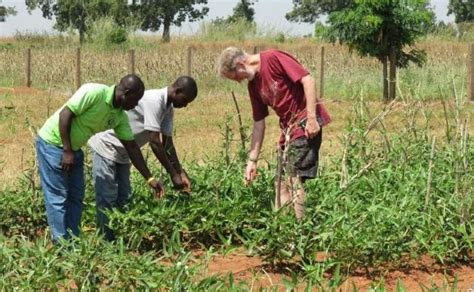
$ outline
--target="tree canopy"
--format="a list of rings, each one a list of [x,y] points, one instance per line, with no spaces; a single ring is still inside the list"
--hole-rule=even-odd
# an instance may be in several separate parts
[[[354,0],[293,0],[293,10],[286,14],[286,18],[290,21],[301,22],[314,23],[320,16],[329,14],[329,13],[343,9],[348,7]]]
[[[1,5],[1,3],[4,1],[0,0],[0,18],[0,22],[4,22],[9,15],[16,15],[16,10],[14,7],[6,6]]]
[[[252,8],[253,4],[257,1],[247,0],[240,0],[234,8],[233,10],[233,14],[228,18],[228,21],[233,22],[240,20],[244,20],[248,22],[253,22],[254,20],[255,11],[253,7]]]
[[[207,0],[143,0],[138,4],[132,4],[132,9],[142,22],[141,29],[145,31],[149,30],[152,31],[158,31],[162,25],[163,29],[162,42],[169,42],[170,38],[170,29],[171,25],[181,26],[181,25],[186,19],[191,22],[201,19],[208,13],[209,8],[205,6],[198,8],[193,7],[196,5],[203,5],[207,4]]]
[[[406,50],[406,46],[412,46],[417,38],[427,33],[433,23],[434,15],[427,0],[332,0],[293,0],[294,8],[287,16],[288,20],[296,21],[313,22],[324,13],[328,15],[328,26],[327,31],[329,39],[333,42],[345,43],[350,49],[357,51],[360,55],[376,57],[384,64],[384,76],[386,76],[387,61],[390,55],[392,60],[390,64],[392,74],[396,67],[405,67],[411,61],[419,65],[423,64],[426,55],[424,51],[415,49]],[[384,96],[387,97],[386,86],[384,82]],[[390,76],[392,81],[396,77]]]
[[[451,0],[449,1],[448,10],[448,15],[454,14],[456,23],[467,22],[474,22],[474,1],[472,0]]]
[[[59,0],[55,1],[49,0],[25,0],[25,2],[29,11],[39,8],[42,12],[44,17],[50,19],[54,16],[56,20],[55,28],[60,31],[64,31],[71,27],[78,30],[81,44],[84,40],[84,36],[89,31],[89,24],[93,21],[106,16],[112,16],[118,25],[125,25],[126,21],[128,17],[127,2],[126,0],[86,0],[82,1],[68,0]]]

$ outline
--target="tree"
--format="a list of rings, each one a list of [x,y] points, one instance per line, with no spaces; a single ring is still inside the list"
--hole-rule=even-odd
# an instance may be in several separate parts
[[[16,15],[16,11],[14,7],[9,7],[0,5],[0,18],[0,22],[5,22],[7,17],[10,15]],[[0,0],[0,4],[2,3],[2,0]]]
[[[434,14],[426,0],[377,0],[330,1],[312,0],[304,3],[312,3],[320,9],[311,14],[308,9],[301,10],[301,5],[297,7],[302,14],[298,17],[294,9],[291,13],[290,20],[309,21],[317,18],[322,13],[328,13],[328,32],[331,42],[339,42],[347,44],[351,51],[356,50],[360,55],[376,57],[383,65],[383,94],[385,99],[391,99],[395,97],[396,67],[406,67],[410,61],[420,66],[426,61],[426,54],[423,50],[413,49],[408,50],[415,42],[417,38],[427,33],[433,22]],[[339,2],[337,9],[333,10],[334,6],[329,5],[323,6],[322,3]],[[390,89],[387,80],[388,60],[390,60]],[[295,6],[300,0],[294,0]]]
[[[290,21],[300,22],[315,23],[320,16],[328,14],[334,11],[338,11],[347,7],[354,1],[352,0],[293,0],[293,10],[286,14],[286,18]]]
[[[194,5],[200,4],[204,5],[207,4],[207,0],[143,0],[136,3],[132,4],[132,9],[142,21],[141,29],[145,31],[149,30],[156,31],[163,25],[162,42],[170,42],[170,29],[171,25],[181,26],[182,23],[187,19],[191,22],[201,19],[208,13],[209,9],[204,6],[199,9],[194,8]]]
[[[55,1],[51,0],[25,0],[25,2],[29,11],[40,8],[45,18],[52,19],[52,16],[55,16],[56,22],[54,27],[60,31],[64,31],[71,27],[78,30],[81,44],[84,43],[85,35],[89,30],[89,23],[105,16],[112,16],[117,24],[122,26],[125,25],[128,15],[127,0],[84,0],[80,1],[72,0],[59,0]]]
[[[233,15],[231,15],[228,19],[229,22],[235,22],[239,20],[244,20],[248,22],[254,22],[254,19],[255,11],[252,7],[252,5],[257,1],[247,0],[240,0],[234,8],[233,11]]]
[[[448,15],[454,14],[455,16],[455,22],[457,23],[468,22],[474,22],[474,1],[470,0],[451,0],[449,1],[448,10]]]

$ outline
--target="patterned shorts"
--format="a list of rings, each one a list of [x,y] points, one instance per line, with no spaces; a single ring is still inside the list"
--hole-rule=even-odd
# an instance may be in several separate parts
[[[308,179],[316,178],[319,161],[319,150],[321,145],[322,139],[322,128],[318,134],[314,137],[310,139],[303,137],[298,138],[290,143],[288,151],[287,167],[284,168],[289,176],[293,177],[297,176],[301,178],[303,182]]]

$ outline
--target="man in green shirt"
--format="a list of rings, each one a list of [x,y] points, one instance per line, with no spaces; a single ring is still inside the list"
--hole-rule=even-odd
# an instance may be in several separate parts
[[[41,183],[45,198],[47,216],[52,235],[52,239],[56,242],[60,238],[69,238],[72,234],[78,236],[80,232],[80,226],[85,188],[83,164],[84,156],[81,147],[86,144],[89,138],[96,133],[109,129],[113,129],[126,150],[133,164],[161,198],[163,194],[163,189],[159,182],[152,176],[134,139],[125,110],[133,109],[138,103],[144,92],[144,84],[138,76],[131,74],[122,78],[118,85],[109,87],[101,84],[85,84],[57,111],[50,117],[39,131],[36,143],[36,147]]]

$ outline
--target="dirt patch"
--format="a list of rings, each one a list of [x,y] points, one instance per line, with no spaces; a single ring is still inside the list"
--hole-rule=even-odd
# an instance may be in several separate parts
[[[457,282],[456,286],[458,291],[468,291],[469,288],[474,288],[474,263],[455,266],[442,266],[436,265],[432,259],[426,256],[416,262],[410,263],[409,268],[405,269],[389,270],[374,274],[367,273],[364,271],[356,271],[347,276],[343,284],[339,286],[338,291],[353,291],[354,286],[361,291],[365,291],[383,281],[383,287],[388,291],[395,291],[398,281],[406,291],[422,291],[428,288],[437,287],[443,290],[445,288],[449,290]],[[276,288],[279,290],[285,290],[285,279],[290,279],[291,275],[291,271],[296,271],[300,268],[296,264],[277,266],[272,266],[264,263],[261,258],[240,253],[235,253],[225,256],[215,256],[208,262],[208,275],[220,275],[225,276],[232,272],[235,282],[245,281],[253,291],[262,288]],[[303,284],[298,287],[297,291],[303,291],[307,287]],[[326,276],[328,280],[332,276],[328,273]],[[318,255],[318,257],[324,258],[324,255]]]

